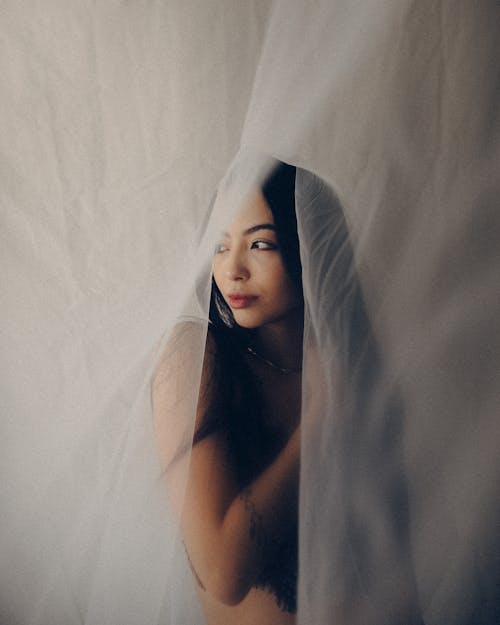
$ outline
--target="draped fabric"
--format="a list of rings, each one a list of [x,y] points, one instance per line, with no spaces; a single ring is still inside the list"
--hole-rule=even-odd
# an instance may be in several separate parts
[[[0,186],[2,219],[0,254],[2,269],[0,623],[26,625],[201,625],[203,620],[156,448],[150,388],[160,361],[179,386],[180,405],[169,407],[164,425],[175,444],[191,442],[205,337],[213,239],[278,159],[297,166],[296,201],[306,303],[299,539],[298,623],[414,623],[462,625],[497,622],[500,610],[499,475],[500,238],[499,5],[492,0],[473,3],[429,0],[201,2],[50,0],[44,3],[5,1],[0,5]],[[179,319],[189,318],[197,329],[172,355],[172,331]]]

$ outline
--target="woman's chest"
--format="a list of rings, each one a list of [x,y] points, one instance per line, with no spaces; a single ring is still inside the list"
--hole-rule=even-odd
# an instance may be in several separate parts
[[[301,402],[301,386],[299,374],[282,374],[279,372],[272,372],[268,375],[262,376],[259,379],[262,396],[263,412],[264,419],[267,425],[274,430],[286,441],[300,422]]]

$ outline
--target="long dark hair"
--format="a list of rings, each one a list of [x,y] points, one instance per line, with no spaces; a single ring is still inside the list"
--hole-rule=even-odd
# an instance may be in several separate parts
[[[209,332],[215,341],[216,353],[210,383],[212,397],[216,398],[208,407],[194,436],[193,444],[196,444],[215,431],[223,431],[230,439],[230,446],[238,457],[238,464],[241,468],[240,476],[242,483],[250,478],[258,465],[265,463],[266,457],[275,453],[276,441],[266,427],[263,419],[262,400],[258,382],[245,361],[246,348],[252,341],[253,331],[238,326],[230,309],[212,278],[209,314]],[[276,231],[276,235],[286,272],[299,293],[302,294],[302,274],[295,208],[295,184],[296,170],[293,166],[279,162],[262,185],[262,193],[273,215]]]

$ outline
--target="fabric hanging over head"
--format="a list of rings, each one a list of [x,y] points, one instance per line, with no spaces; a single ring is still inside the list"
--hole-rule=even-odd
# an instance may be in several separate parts
[[[247,355],[285,386],[288,377],[302,375],[299,519],[284,544],[299,557],[278,586],[276,570],[260,580],[271,602],[296,623],[489,625],[499,620],[498,458],[500,218],[498,213],[500,144],[498,2],[487,0],[474,4],[405,0],[291,2],[283,0],[109,3],[49,0],[42,6],[3,2],[0,53],[1,234],[0,259],[3,274],[1,535],[0,622],[27,625],[202,625],[207,619],[179,520],[184,513],[209,322],[214,246],[256,189],[261,189],[279,161],[296,168],[294,192],[304,303],[302,368],[248,344],[261,358]],[[155,381],[163,378],[176,385],[176,392],[162,398],[165,418],[160,425],[154,413]],[[255,448],[263,457],[281,444],[277,436],[266,451],[255,437]],[[166,436],[172,445],[158,453],[158,436]],[[172,463],[176,466],[174,490],[167,484]],[[251,440],[254,429],[239,432]]]

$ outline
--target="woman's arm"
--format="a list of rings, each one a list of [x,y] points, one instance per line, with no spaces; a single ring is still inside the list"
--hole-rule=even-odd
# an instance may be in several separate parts
[[[234,469],[228,461],[228,452],[218,436],[214,435],[201,442],[193,449],[182,517],[182,529],[186,546],[194,569],[206,589],[221,601],[230,605],[239,603],[255,583],[265,563],[272,555],[284,533],[296,521],[300,448],[300,432],[298,427],[286,445],[273,462],[248,486],[242,490],[237,488],[234,476]]]
[[[300,452],[300,431],[298,427],[276,458],[249,486],[242,490],[237,483],[232,452],[223,433],[219,432],[209,435],[192,448],[188,467],[186,458],[177,460],[165,471],[169,495],[179,515],[183,537],[191,563],[203,587],[222,602],[231,605],[239,603],[255,583],[264,565],[288,528],[296,522]],[[153,401],[159,446],[164,457],[171,444],[168,429],[161,426],[165,419],[170,420],[161,409],[166,403],[161,398],[179,389],[178,384],[164,378],[161,386],[153,386]],[[206,410],[206,402],[211,400],[209,385],[212,379],[211,371],[214,364],[215,348],[209,335],[202,372],[197,415],[198,427]],[[176,400],[168,404],[177,405]]]

